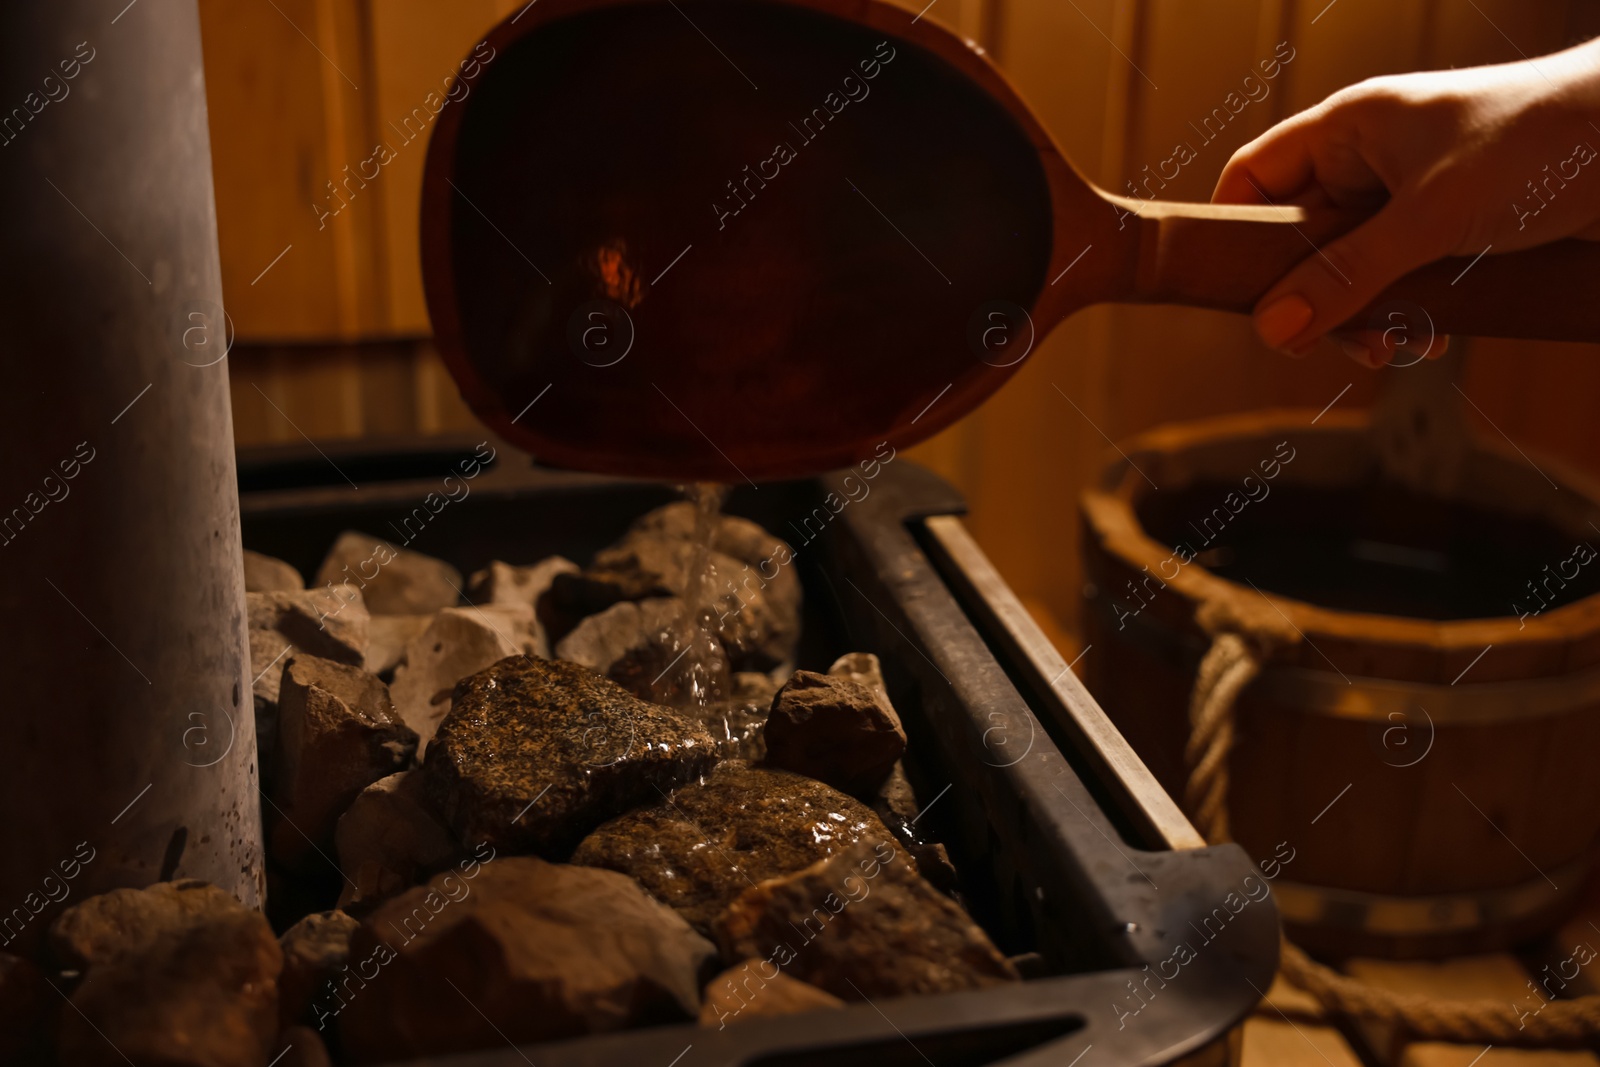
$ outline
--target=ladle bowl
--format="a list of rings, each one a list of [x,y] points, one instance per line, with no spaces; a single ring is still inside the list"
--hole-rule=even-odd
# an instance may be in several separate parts
[[[1360,212],[1145,202],[1110,196],[1083,179],[980,49],[915,13],[876,0],[539,0],[490,32],[477,74],[440,113],[429,149],[422,204],[423,273],[437,344],[470,407],[492,428],[552,466],[680,480],[756,481],[814,474],[926,438],[971,410],[1007,381],[1052,326],[1083,306],[1104,301],[1168,302],[1243,311],[1285,270],[1364,217]],[[1420,306],[1438,331],[1578,338],[1600,336],[1600,307],[1561,298],[1560,282],[1596,276],[1600,247],[1575,240],[1532,252],[1487,257],[1454,286],[1462,263],[1442,262],[1404,279],[1383,296]]]

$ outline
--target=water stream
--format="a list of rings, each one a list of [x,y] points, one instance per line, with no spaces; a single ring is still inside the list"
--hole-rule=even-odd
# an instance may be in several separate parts
[[[730,487],[716,483],[697,483],[682,487],[686,497],[694,507],[694,519],[682,611],[659,637],[658,644],[666,651],[668,665],[651,685],[653,699],[658,703],[679,707],[702,707],[727,699],[731,681],[726,654],[716,635],[718,574],[712,554],[723,502]]]

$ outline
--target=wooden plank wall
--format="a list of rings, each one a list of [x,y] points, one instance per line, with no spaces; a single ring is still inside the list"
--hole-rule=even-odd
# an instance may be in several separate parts
[[[518,8],[521,0],[201,0],[226,300],[239,340],[231,361],[237,438],[244,443],[449,429],[473,425],[427,341],[414,227],[424,142],[407,142],[398,125],[450,72],[487,26]],[[1161,195],[1204,200],[1231,152],[1276,121],[1361,78],[1382,73],[1500,61],[1544,53],[1600,31],[1594,5],[1575,0],[1020,0],[937,0],[927,12],[987,47],[1080,169],[1105,187],[1119,190],[1186,140],[1197,153]],[[967,492],[975,534],[1025,600],[1058,634],[1075,619],[1081,589],[1075,497],[1103,461],[1109,441],[1161,423],[1273,405],[1324,406],[1349,385],[1340,405],[1370,405],[1381,377],[1331,355],[1293,363],[1259,347],[1242,317],[1168,308],[1095,308],[1060,326],[986,408],[912,452]],[[1473,345],[1463,386],[1499,433],[1600,472],[1600,421],[1589,417],[1600,388],[1598,346],[1483,342]],[[1251,103],[1207,141],[1194,129],[1281,41],[1295,51],[1264,97]],[[375,180],[351,188],[338,215],[327,218],[329,188],[383,140],[396,155]],[[1593,299],[1593,288],[1574,281],[1574,299]]]

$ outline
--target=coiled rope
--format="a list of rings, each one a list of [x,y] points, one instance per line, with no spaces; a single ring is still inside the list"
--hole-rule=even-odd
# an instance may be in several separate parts
[[[1328,1013],[1396,1025],[1416,1039],[1529,1047],[1567,1047],[1587,1045],[1600,1036],[1600,994],[1545,1002],[1538,1011],[1524,1011],[1511,1002],[1491,999],[1458,1000],[1386,990],[1350,977],[1319,963],[1286,939],[1282,940],[1280,970],[1285,979],[1313,996]],[[1231,840],[1228,815],[1229,760],[1235,737],[1235,706],[1238,697],[1275,653],[1300,641],[1301,633],[1269,602],[1234,598],[1208,601],[1197,611],[1196,620],[1212,641],[1199,667],[1189,707],[1190,735],[1184,752],[1188,775],[1184,799],[1193,821],[1210,843],[1217,844]]]

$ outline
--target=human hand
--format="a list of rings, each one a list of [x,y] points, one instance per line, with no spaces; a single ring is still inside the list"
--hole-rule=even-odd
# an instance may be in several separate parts
[[[1553,55],[1501,65],[1380,77],[1350,86],[1276,126],[1233,154],[1213,193],[1213,202],[1315,206],[1370,205],[1378,209],[1370,219],[1301,262],[1268,290],[1254,309],[1255,328],[1266,345],[1302,356],[1404,274],[1444,256],[1511,252],[1570,236],[1600,238],[1600,38]],[[1346,353],[1366,366],[1381,367],[1393,358],[1394,344],[1385,331],[1358,329],[1337,334]],[[1429,356],[1441,355],[1445,345],[1435,342]]]

